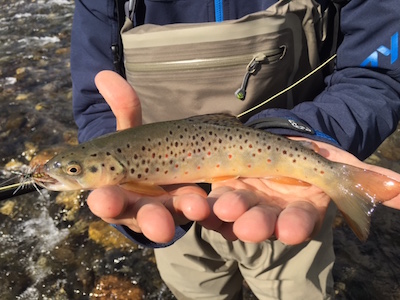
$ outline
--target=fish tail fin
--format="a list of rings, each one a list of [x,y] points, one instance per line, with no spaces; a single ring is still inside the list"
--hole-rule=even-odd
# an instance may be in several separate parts
[[[347,165],[342,165],[342,176],[339,186],[331,187],[334,189],[330,195],[347,222],[356,235],[361,241],[365,241],[369,235],[371,215],[376,205],[382,202],[390,200],[400,194],[400,182],[397,181],[385,175],[376,172]]]

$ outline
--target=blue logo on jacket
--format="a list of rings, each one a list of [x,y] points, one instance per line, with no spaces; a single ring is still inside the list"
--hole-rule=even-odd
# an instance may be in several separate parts
[[[398,59],[399,51],[399,34],[397,31],[391,38],[391,42],[390,49],[383,45],[382,45],[375,50],[377,51],[372,52],[361,64],[362,67],[369,66],[374,67],[378,67],[379,63],[378,64],[379,53],[387,57],[391,56],[390,57],[390,63],[392,64]]]

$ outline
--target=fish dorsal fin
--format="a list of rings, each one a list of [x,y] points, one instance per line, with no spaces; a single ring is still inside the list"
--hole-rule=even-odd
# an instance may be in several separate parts
[[[216,113],[218,114],[210,114],[194,116],[190,117],[186,119],[188,122],[210,124],[222,126],[243,126],[242,122],[236,117],[228,114],[220,113]]]

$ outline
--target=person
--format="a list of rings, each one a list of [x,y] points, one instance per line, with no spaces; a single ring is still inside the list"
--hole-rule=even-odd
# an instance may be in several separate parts
[[[242,178],[213,183],[209,194],[195,184],[166,187],[170,194],[156,197],[139,195],[116,186],[97,189],[91,192],[87,202],[92,212],[116,227],[125,235],[141,245],[155,248],[157,264],[164,281],[178,299],[240,299],[243,278],[259,299],[329,299],[333,292],[332,266],[334,261],[331,226],[335,211],[328,196],[316,187],[288,185],[261,178],[253,179]],[[395,1],[350,0],[342,6],[340,17],[340,32],[344,35],[338,50],[335,70],[326,79],[326,88],[311,101],[301,103],[290,109],[266,109],[253,116],[252,120],[267,118],[294,119],[314,129],[307,133],[277,127],[270,131],[299,139],[310,139],[320,147],[319,153],[331,160],[338,161],[377,171],[399,180],[400,175],[378,167],[364,164],[360,160],[367,158],[396,128],[400,111],[400,84],[398,50],[400,8]],[[115,45],[119,36],[119,26],[113,1],[96,1],[78,0],[76,4],[72,33],[71,54],[71,71],[73,83],[74,116],[79,129],[80,142],[114,131],[141,125],[142,121],[141,100],[125,79],[114,72],[114,58],[110,45]],[[180,22],[213,22],[210,3],[201,1],[155,1],[145,0],[145,9],[138,22],[163,25]],[[274,0],[245,1],[224,1],[224,17],[234,19],[264,9],[273,4]],[[400,196],[384,203],[400,210]],[[323,6],[327,1],[318,1]]]

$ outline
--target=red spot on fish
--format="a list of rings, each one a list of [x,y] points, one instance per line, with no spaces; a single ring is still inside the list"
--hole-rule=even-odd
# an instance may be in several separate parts
[[[208,150],[207,155],[210,156],[211,154],[210,150],[209,152]]]
[[[201,168],[202,167],[198,166],[197,169],[200,170]]]
[[[177,164],[176,163],[175,168],[178,168],[180,166]]]
[[[267,159],[267,162],[270,163],[271,163],[271,159]]]
[[[217,163],[216,168],[219,168],[220,166],[220,164],[218,164]]]
[[[188,173],[188,171],[184,172],[185,175],[189,174]]]
[[[192,153],[190,152],[186,155],[189,157],[193,156],[192,155]]]
[[[229,154],[228,157],[230,159],[232,159],[232,154]]]
[[[253,148],[253,145],[251,144],[250,143],[248,147],[250,148]]]
[[[320,174],[324,174],[325,172],[324,171],[320,171]]]
[[[261,153],[262,151],[262,149],[258,149],[258,152]]]
[[[167,154],[166,153],[165,158],[168,158],[170,156]]]

